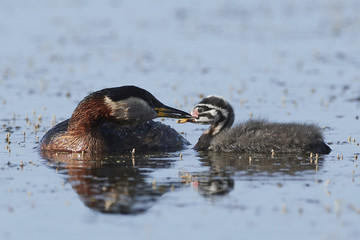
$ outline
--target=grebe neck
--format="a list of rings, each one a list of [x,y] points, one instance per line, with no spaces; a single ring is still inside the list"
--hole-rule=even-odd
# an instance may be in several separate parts
[[[220,121],[213,123],[208,130],[203,133],[200,137],[197,143],[194,147],[194,149],[200,151],[207,150],[210,146],[211,142],[215,136],[216,136],[220,133],[225,130],[230,129],[234,121],[234,114],[231,110],[227,116],[220,115]]]
[[[93,93],[81,101],[74,111],[69,121],[68,130],[69,134],[79,135],[90,134],[94,134],[98,133],[99,128],[106,120],[110,120],[110,115],[111,111],[108,106],[104,105],[104,95],[95,93]]]
[[[212,124],[210,128],[202,134],[198,140],[197,144],[194,147],[195,150],[200,151],[206,150],[208,149],[213,138],[218,134],[225,129],[226,129],[223,124]]]

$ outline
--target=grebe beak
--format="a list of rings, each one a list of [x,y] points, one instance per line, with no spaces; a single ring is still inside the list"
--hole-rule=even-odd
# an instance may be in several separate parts
[[[199,117],[199,114],[197,110],[195,109],[196,110],[192,110],[190,115],[192,116],[190,117],[184,118],[177,120],[177,123],[188,123],[186,122],[196,123],[196,119],[200,118]]]
[[[154,108],[154,109],[157,113],[157,117],[161,117],[176,118],[191,118],[191,116],[190,114],[180,110],[166,106],[165,106],[158,108]]]

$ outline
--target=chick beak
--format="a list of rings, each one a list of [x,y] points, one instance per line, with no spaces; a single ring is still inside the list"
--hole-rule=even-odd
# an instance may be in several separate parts
[[[195,120],[199,118],[199,115],[197,109],[194,110],[192,110],[191,113],[191,117],[189,118],[185,118],[177,120],[177,123],[185,123],[189,122],[194,123],[197,121]]]
[[[165,106],[158,108],[154,108],[154,109],[157,113],[157,117],[177,118],[191,118],[191,116],[190,114],[180,110],[166,106]]]

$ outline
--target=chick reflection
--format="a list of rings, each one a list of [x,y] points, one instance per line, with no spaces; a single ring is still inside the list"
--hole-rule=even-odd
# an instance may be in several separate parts
[[[170,167],[172,160],[162,159],[153,160],[144,155],[133,157],[130,154],[126,155],[118,155],[114,157],[75,154],[63,153],[51,154],[49,152],[45,158],[54,162],[60,163],[64,173],[68,175],[68,181],[84,203],[87,206],[94,210],[106,213],[137,214],[145,211],[155,204],[158,199],[172,188],[176,187],[176,183],[172,182],[159,183],[155,184],[148,180],[148,174],[155,169]]]
[[[200,156],[202,164],[211,168],[209,171],[204,173],[193,174],[192,180],[192,184],[201,196],[212,198],[214,196],[225,195],[231,192],[234,188],[235,183],[234,179],[241,180],[250,181],[258,179],[266,180],[277,179],[282,180],[288,177],[299,176],[304,179],[309,174],[313,174],[322,166],[323,158],[314,156],[311,158],[304,155],[285,154],[277,155],[253,154],[254,155],[245,154],[223,153],[201,153]]]
[[[193,183],[194,188],[198,191],[199,194],[205,197],[219,196],[228,194],[229,192],[233,190],[234,186],[234,181],[228,174],[210,172],[210,175],[199,174],[198,178]]]
[[[308,155],[288,154],[267,154],[250,154],[216,153],[200,154],[203,165],[208,166],[214,171],[221,173],[222,172],[229,174],[227,175],[247,176],[252,176],[253,178],[266,176],[270,177],[281,178],[285,176],[292,176],[296,175],[303,176],[315,173],[323,164],[323,156],[316,156],[309,157]]]

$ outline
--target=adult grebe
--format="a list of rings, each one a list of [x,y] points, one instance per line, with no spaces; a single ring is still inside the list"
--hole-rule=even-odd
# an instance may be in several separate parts
[[[92,93],[83,99],[78,105],[74,111],[70,119],[64,121],[56,125],[45,134],[40,143],[39,147],[41,151],[89,152],[93,153],[114,152],[120,152],[132,150],[134,148],[141,151],[156,150],[177,150],[183,148],[184,144],[189,144],[186,140],[172,128],[161,123],[149,121],[157,117],[181,118],[192,117],[188,113],[164,105],[146,90],[133,86],[122,86],[124,87],[108,88]]]
[[[276,153],[302,153],[307,152],[329,154],[331,150],[324,142],[321,130],[318,126],[311,124],[287,123],[276,123],[261,119],[251,120],[241,123],[232,128],[231,127],[234,121],[234,113],[233,109],[229,103],[221,97],[213,96],[208,96],[198,103],[191,111],[192,118],[178,120],[179,123],[190,122],[202,124],[211,124],[210,128],[202,134],[194,148],[197,150],[209,150],[219,152],[237,152],[260,153],[269,153],[273,151]]]

